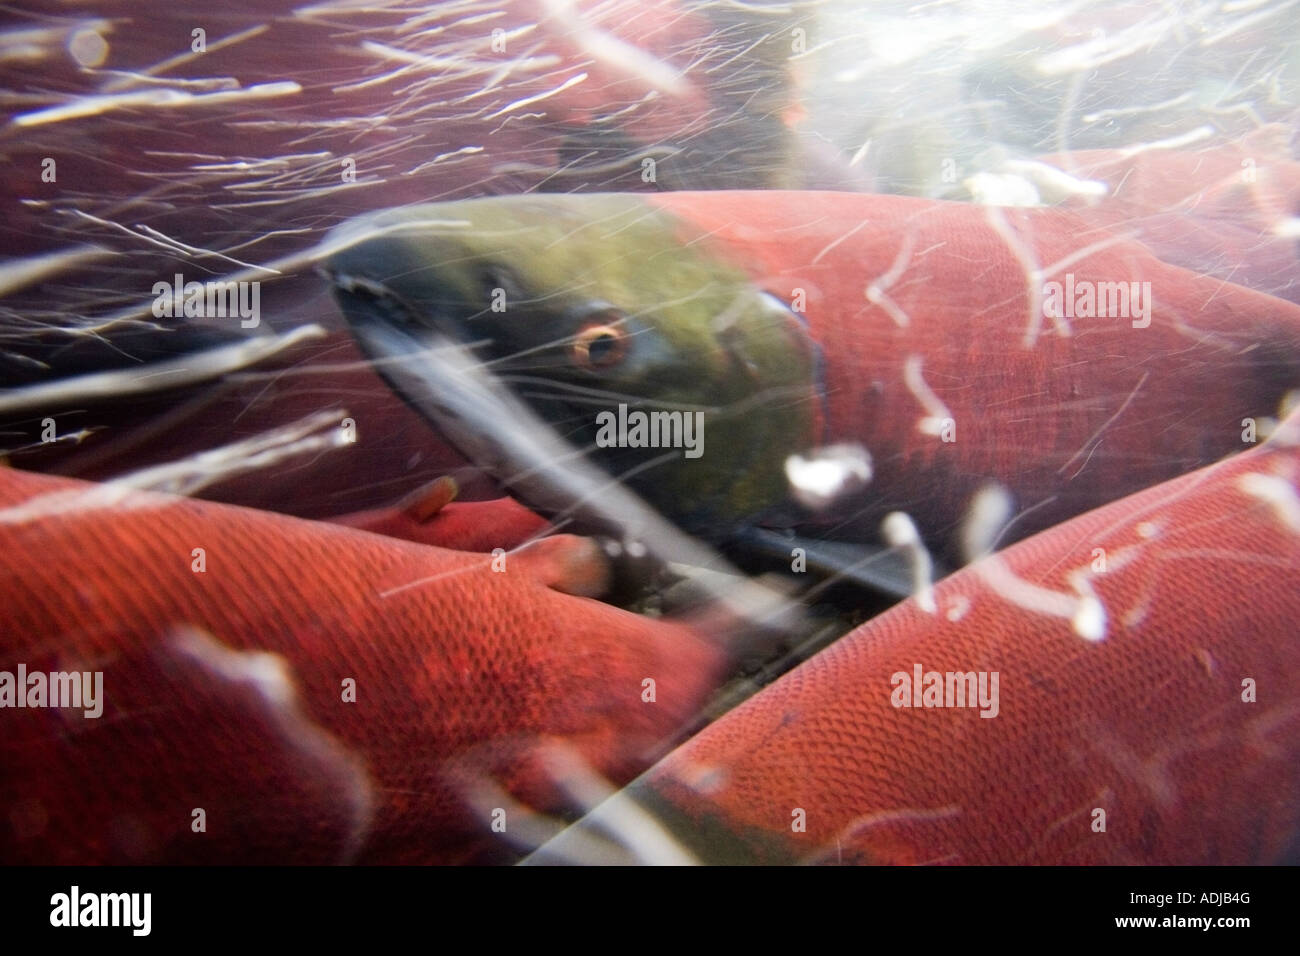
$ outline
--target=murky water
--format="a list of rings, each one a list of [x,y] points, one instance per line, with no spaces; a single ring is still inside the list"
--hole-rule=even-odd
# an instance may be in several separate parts
[[[721,664],[692,644],[692,697],[636,740],[643,750],[579,755],[619,785],[700,725],[899,598],[922,616],[895,633],[903,646],[938,621],[1008,640],[969,644],[954,668],[994,667],[1023,627],[1060,637],[1059,663],[1126,635],[1150,639],[1088,687],[1109,708],[1057,719],[1048,702],[1067,677],[1028,653],[1002,668],[1014,727],[1017,687],[1033,687],[1034,725],[1079,728],[1079,735],[1009,744],[1089,770],[1039,817],[998,810],[1011,846],[924,828],[959,815],[920,765],[890,807],[819,789],[839,859],[868,820],[860,861],[1231,862],[1292,857],[1297,798],[1287,747],[1258,742],[1294,722],[1295,660],[1277,642],[1297,603],[1281,572],[1295,569],[1295,458],[1285,430],[1253,460],[1268,464],[1203,499],[1179,485],[1177,522],[1120,514],[1065,543],[932,590],[965,560],[1257,445],[1294,405],[1300,294],[1300,8],[1294,0],[1190,2],[739,2],[735,0],[356,0],[236,2],[204,8],[139,0],[9,4],[0,15],[0,253],[0,456],[18,470],[112,483],[84,510],[129,516],[129,491],[148,489],[394,533],[426,500],[377,525],[370,514],[449,474],[463,502],[495,500],[505,486],[563,530],[610,536],[604,558],[578,551],[528,565],[578,631],[639,634],[712,600],[708,628],[765,637]],[[268,717],[370,808],[363,758],[372,739],[319,716],[337,678],[303,665],[304,705]],[[418,605],[427,577],[404,565],[380,590],[418,603],[399,639],[501,632],[545,615],[458,592]],[[601,443],[599,411],[626,446],[627,404],[687,415],[707,479]],[[699,755],[727,764],[713,737],[677,758],[636,798],[690,830],[698,799],[731,799]],[[1131,787],[1147,814],[1120,851],[1096,853],[1058,834],[1082,801]],[[0,508],[27,546],[66,554],[75,508],[57,496]],[[510,750],[516,779],[438,798],[437,811],[538,796],[534,776],[582,774],[551,753],[544,772]],[[1197,706],[1226,715],[1242,680],[1271,679],[1283,702],[1246,730],[1226,717],[1218,736],[1195,721]],[[296,595],[233,590],[233,629],[297,622]],[[103,859],[192,859],[135,818],[116,826]],[[1262,648],[1253,657],[1228,635],[1198,639],[1165,601],[1171,593],[1203,619],[1230,605]],[[111,607],[137,638],[136,606],[94,592],[95,564],[84,593],[55,595],[22,621]],[[1243,757],[1237,790],[1198,792],[1176,753]],[[1177,695],[1151,719],[1104,695],[1127,667]],[[1217,507],[1261,522],[1249,557],[1195,536]],[[788,853],[751,821],[717,859],[825,858],[830,842]],[[46,804],[15,784],[11,850],[37,860]],[[46,635],[71,657],[118,652],[120,635],[101,619]],[[375,672],[495,674],[497,644],[402,669],[383,658]],[[1215,800],[1253,827],[1202,853],[1159,828],[1213,828]],[[185,686],[211,689],[247,664],[187,637],[205,671]],[[447,765],[518,728],[426,729],[455,743]],[[786,781],[754,774],[739,803],[785,808]],[[833,711],[834,667],[784,713]],[[483,512],[473,552],[511,554],[536,527],[493,552],[481,540],[520,517]],[[409,207],[484,198],[625,193],[612,199]],[[167,589],[167,626],[190,625],[187,582]],[[675,834],[648,855],[677,862],[678,840],[707,859],[711,843]],[[824,774],[798,739],[773,764]],[[567,711],[522,733],[579,736]],[[325,602],[352,586],[308,576],[304,591]],[[274,652],[297,665],[298,630],[275,631]],[[1241,568],[1267,600],[1230,604]],[[1144,583],[1108,591],[1106,557]],[[367,824],[348,818],[348,854],[363,853]],[[611,562],[616,608],[576,603],[608,586]],[[761,702],[737,723],[741,740],[766,718]],[[457,715],[506,704],[490,695],[461,702]],[[322,524],[283,534],[310,551]],[[1184,558],[1211,554],[1227,563],[1185,572]],[[355,748],[334,755],[313,719]],[[382,551],[340,563],[363,577]],[[618,709],[594,690],[583,715]],[[213,635],[254,652],[259,636]],[[1175,665],[1143,652],[1167,639]],[[32,593],[18,570],[0,591]],[[501,857],[458,845],[452,859]],[[944,443],[975,451],[951,466]],[[590,451],[591,471],[559,439]],[[517,309],[495,325],[496,297]],[[1274,788],[1256,802],[1241,782]],[[1015,612],[985,621],[997,600]]]

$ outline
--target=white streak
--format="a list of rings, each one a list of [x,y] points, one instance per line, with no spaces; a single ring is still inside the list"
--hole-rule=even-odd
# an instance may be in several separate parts
[[[865,290],[865,296],[868,301],[881,307],[886,311],[901,329],[909,326],[910,320],[906,313],[887,295],[887,291],[902,276],[910,262],[915,240],[915,234],[909,231],[905,237],[895,258],[887,272],[869,283]],[[837,241],[841,241],[858,230],[856,229]]]
[[[996,483],[981,488],[969,506],[962,530],[963,555],[969,563],[995,551],[997,540],[1012,517],[1013,505],[1011,496],[1005,488]]]
[[[211,484],[239,473],[269,466],[287,458],[308,453],[314,454],[350,443],[340,427],[323,434],[313,434],[325,427],[334,425],[346,417],[346,410],[336,409],[316,413],[293,423],[238,442],[137,471],[109,481],[91,484],[84,489],[63,489],[36,495],[18,504],[0,510],[0,525],[21,524],[94,510],[113,509],[161,508],[174,503],[174,495],[192,494]]]
[[[905,385],[926,411],[927,415],[919,420],[917,427],[921,433],[933,436],[941,435],[945,422],[953,420],[951,412],[942,400],[933,392],[925,381],[922,374],[922,358],[918,355],[909,355],[904,363],[903,376]]]
[[[917,529],[910,517],[902,512],[891,512],[882,521],[882,531],[887,543],[892,547],[902,548],[907,551],[913,574],[913,594],[922,610],[932,614],[938,612],[933,592],[933,562],[921,539]]]
[[[585,81],[588,77],[587,73],[583,72],[566,80],[557,87],[545,92],[517,100],[484,117],[485,121],[490,120],[561,93],[565,90]]]
[[[0,296],[4,296],[45,279],[62,271],[108,255],[111,251],[96,245],[86,245],[61,251],[11,260],[0,264]]]
[[[1238,486],[1244,492],[1269,504],[1273,509],[1279,521],[1292,533],[1300,534],[1300,498],[1292,482],[1281,476],[1253,472],[1242,475],[1238,480]]]
[[[267,705],[267,711],[286,741],[297,750],[334,771],[346,782],[344,792],[339,794],[349,807],[351,826],[340,853],[340,862],[349,862],[361,848],[371,827],[374,813],[373,787],[362,760],[335,737],[312,722],[301,706],[288,662],[282,656],[268,652],[234,650],[202,631],[187,628],[175,633],[171,646],[202,668],[206,674],[226,683],[250,685]]]
[[[25,128],[94,116],[125,109],[159,109],[204,106],[241,101],[267,99],[301,92],[301,86],[292,80],[254,85],[244,89],[197,94],[175,89],[152,89],[129,92],[75,97],[57,106],[16,116],[10,121],[13,125]]]
[[[1018,576],[1000,555],[994,554],[981,560],[972,566],[993,592],[1007,601],[1026,610],[1047,616],[1067,619],[1078,636],[1093,642],[1105,639],[1107,625],[1105,609],[1085,579],[1076,574],[1070,575],[1077,594],[1052,590],[1032,583]]]
[[[326,331],[320,326],[311,323],[281,335],[257,336],[229,345],[137,367],[87,374],[0,392],[0,414],[12,414],[76,403],[104,400],[126,395],[142,394],[199,383],[257,363],[302,341],[324,337]]]

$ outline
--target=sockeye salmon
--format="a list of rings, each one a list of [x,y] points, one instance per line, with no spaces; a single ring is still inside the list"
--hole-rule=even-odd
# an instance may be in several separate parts
[[[1300,414],[1272,443],[1097,509],[970,565],[935,585],[926,602],[910,599],[872,620],[722,717],[537,855],[540,861],[571,855],[577,832],[598,833],[621,801],[652,811],[686,847],[712,862],[1205,865],[1296,862],[1300,848],[1300,652],[1295,636],[1295,580],[1300,568]]]
[[[719,543],[752,526],[799,528],[816,536],[868,542],[891,511],[910,514],[926,542],[949,562],[960,562],[959,531],[976,492],[992,482],[1009,490],[1021,512],[1002,538],[1007,542],[1234,453],[1300,380],[1300,309],[1292,303],[1165,264],[1144,247],[1064,209],[1001,209],[899,197],[825,193],[719,192],[495,198],[388,210],[349,226],[359,238],[325,266],[361,346],[377,359],[416,353],[445,337],[471,346],[484,364],[572,443],[686,529]],[[633,447],[626,416],[656,412],[677,416],[676,447]],[[851,450],[824,507],[816,481],[791,480],[800,455],[815,470]],[[434,399],[422,410],[454,431]],[[694,423],[698,455],[681,446]]]
[[[1092,222],[1134,235],[1166,261],[1300,303],[1300,164],[1293,159],[1290,144],[1295,134],[1286,126],[1274,123],[1231,143],[1197,151],[1084,150],[1042,157],[1044,162],[1107,187],[1105,197],[1071,201]]]
[[[635,776],[691,718],[713,686],[722,659],[715,647],[682,624],[650,620],[574,594],[598,593],[607,569],[590,541],[561,535],[505,557],[497,572],[491,556],[459,553],[272,514],[0,468],[0,672],[0,765],[0,858],[9,863],[418,863],[509,859],[529,821],[517,804],[553,812],[573,805],[546,755],[555,748],[616,784]],[[27,674],[101,672],[94,717],[77,708],[17,707],[13,682],[21,666]]]

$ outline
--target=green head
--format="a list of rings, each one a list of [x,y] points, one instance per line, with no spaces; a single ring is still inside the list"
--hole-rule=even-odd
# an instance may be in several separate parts
[[[365,346],[364,329],[377,323],[402,330],[413,343],[433,331],[461,343],[563,437],[682,526],[702,534],[721,533],[787,501],[784,457],[816,444],[815,350],[788,306],[758,289],[740,267],[711,251],[707,241],[692,242],[680,223],[642,196],[609,194],[500,197],[387,210],[345,227],[358,238],[330,259],[326,268],[349,322]]]

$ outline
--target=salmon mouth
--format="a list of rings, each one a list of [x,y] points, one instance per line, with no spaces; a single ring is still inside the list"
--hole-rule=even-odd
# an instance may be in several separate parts
[[[369,240],[352,245],[316,268],[318,273],[329,282],[336,302],[354,340],[377,374],[412,408],[461,448],[465,448],[462,422],[464,409],[454,399],[455,382],[436,373],[438,363],[424,360],[432,351],[458,347],[461,338],[456,333],[449,334],[448,325],[457,324],[449,309],[433,313],[412,303],[409,297],[394,289],[390,280],[375,278],[374,274],[392,273],[392,257],[387,255],[381,240]]]
[[[430,349],[460,345],[481,360],[493,344],[485,329],[469,330],[467,310],[436,296],[436,284],[431,283],[429,289],[435,296],[417,303],[413,301],[408,291],[396,289],[390,280],[375,278],[366,268],[368,262],[331,261],[317,270],[329,283],[344,320],[364,354],[374,362],[381,373],[383,363],[395,360],[397,351],[406,356],[417,355]],[[384,261],[381,252],[376,261]]]
[[[336,299],[349,325],[383,323],[399,327],[414,328],[423,325],[415,310],[384,282],[367,277],[326,267],[321,271],[331,284]]]

